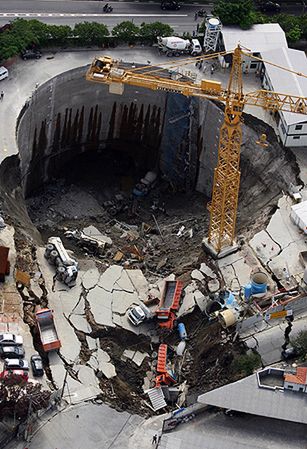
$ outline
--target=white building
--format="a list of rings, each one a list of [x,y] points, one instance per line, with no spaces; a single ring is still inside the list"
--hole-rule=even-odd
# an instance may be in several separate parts
[[[264,63],[264,69],[263,85],[266,89],[275,91],[275,92],[307,97],[307,78],[302,77],[290,72],[285,71],[268,63]],[[300,147],[307,146],[307,115],[278,111],[278,129],[281,140],[284,146],[289,147]],[[305,52],[284,47],[260,53],[261,57],[265,60],[282,66],[294,71],[307,74],[307,60]]]
[[[223,50],[230,51],[234,50],[237,46],[239,44],[249,52],[253,53],[254,56],[261,57],[262,52],[288,46],[285,34],[279,24],[275,23],[271,23],[269,24],[256,24],[246,31],[238,27],[233,27],[225,26],[222,31],[220,49]],[[243,71],[247,72],[259,70],[261,63],[244,56],[243,65]],[[229,59],[227,57],[220,57],[220,62],[223,67],[229,67]]]
[[[303,392],[307,393],[307,367],[297,367],[296,372],[295,374],[285,373],[284,378],[284,387],[285,389],[294,391],[299,392]]]

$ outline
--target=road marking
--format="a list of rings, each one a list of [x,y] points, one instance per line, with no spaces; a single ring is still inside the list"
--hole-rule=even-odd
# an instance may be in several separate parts
[[[21,13],[0,13],[0,17],[105,17],[103,18],[114,17],[160,17],[169,18],[188,17],[188,14],[171,14],[167,15],[163,14],[122,14],[88,13],[86,14],[82,13],[78,14],[74,13],[43,13],[45,12],[39,13],[25,13],[19,12]]]

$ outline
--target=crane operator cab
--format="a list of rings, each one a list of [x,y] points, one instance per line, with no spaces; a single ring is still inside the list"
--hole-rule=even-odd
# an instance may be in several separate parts
[[[100,57],[96,58],[95,59],[92,65],[93,71],[101,72],[105,73],[109,73],[113,64],[113,61],[111,57],[105,56],[104,57]]]

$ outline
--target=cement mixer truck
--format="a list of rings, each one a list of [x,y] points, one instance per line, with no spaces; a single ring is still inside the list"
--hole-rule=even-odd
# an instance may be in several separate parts
[[[56,237],[50,237],[48,241],[44,255],[48,262],[56,267],[56,279],[64,283],[68,286],[71,287],[75,285],[78,272],[78,263],[76,260],[69,256],[60,238]]]
[[[157,37],[158,43],[158,47],[161,54],[164,54],[169,57],[178,56],[189,54],[193,56],[201,55],[202,49],[200,43],[196,38],[191,40],[179,38],[179,37],[172,36],[170,37]]]

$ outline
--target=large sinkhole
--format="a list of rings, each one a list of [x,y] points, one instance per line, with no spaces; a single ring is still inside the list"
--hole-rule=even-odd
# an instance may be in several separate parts
[[[87,82],[85,78],[86,67],[80,67],[57,76],[38,88],[20,113],[17,126],[22,196],[26,199],[30,216],[39,229],[52,223],[57,205],[62,203],[62,218],[74,218],[93,217],[104,214],[99,208],[119,194],[123,196],[123,202],[128,204],[134,186],[149,170],[158,173],[158,183],[147,198],[142,199],[144,205],[151,207],[154,202],[168,217],[175,216],[177,220],[192,215],[202,217],[198,229],[203,237],[207,229],[207,214],[205,205],[211,195],[214,169],[217,163],[219,129],[223,120],[223,109],[213,102],[166,92],[155,92],[138,87],[126,86],[123,95],[109,94],[108,86]],[[284,150],[279,144],[271,128],[263,122],[249,115],[244,115],[241,161],[241,183],[238,222],[238,228],[256,223],[256,218],[264,217],[276,203],[282,189],[287,189],[289,184],[298,182],[299,170],[291,152]],[[263,132],[268,135],[269,147],[264,149],[255,143]],[[151,220],[151,208],[146,217],[142,205],[137,220]],[[122,219],[129,220],[130,216],[126,209],[126,215]],[[92,200],[95,207],[90,207]]]

